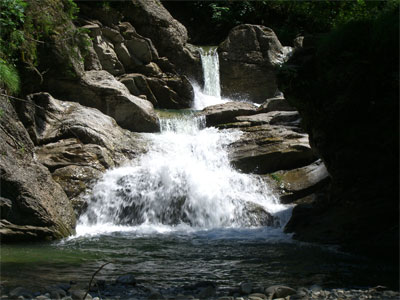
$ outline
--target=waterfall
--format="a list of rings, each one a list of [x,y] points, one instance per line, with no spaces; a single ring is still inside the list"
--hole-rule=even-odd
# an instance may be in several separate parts
[[[200,54],[202,64],[204,85],[202,91],[197,84],[193,84],[194,89],[195,93],[194,109],[199,110],[211,105],[219,104],[224,103],[229,101],[229,99],[222,99],[221,96],[220,80],[219,71],[219,59],[217,49],[217,47],[199,47],[198,50]]]
[[[161,133],[155,134],[142,134],[149,139],[149,150],[124,166],[107,171],[95,185],[87,197],[88,205],[87,211],[81,216],[76,230],[79,235],[144,228],[170,230],[181,228],[188,230],[219,228],[247,228],[257,226],[282,227],[287,221],[289,216],[287,207],[280,204],[260,176],[240,173],[231,166],[228,157],[228,146],[239,139],[241,134],[238,130],[219,130],[215,128],[205,128],[205,118],[200,116],[180,114],[176,117],[160,119]],[[205,86],[203,92],[195,85],[195,108],[200,109],[206,106],[229,101],[220,97],[218,58],[216,48],[200,49],[203,64]]]
[[[147,134],[152,141],[149,151],[126,166],[107,171],[103,177],[94,187],[90,196],[88,209],[80,219],[77,229],[78,234],[84,234],[96,228],[102,228],[106,230],[119,226],[123,228],[135,226],[167,226],[171,228],[182,225],[191,228],[203,229],[227,227],[241,228],[255,226],[271,226],[276,227],[286,222],[278,213],[286,209],[280,204],[265,184],[259,177],[240,173],[231,167],[228,158],[227,146],[241,137],[239,131],[220,131],[214,128],[204,128],[204,117],[182,116],[178,118],[161,120],[162,132],[158,134]]]
[[[217,47],[207,47],[199,48],[199,52],[200,52],[203,71],[204,86],[203,93],[207,95],[216,97],[217,98],[221,98],[220,84],[219,69],[219,59],[217,49]]]

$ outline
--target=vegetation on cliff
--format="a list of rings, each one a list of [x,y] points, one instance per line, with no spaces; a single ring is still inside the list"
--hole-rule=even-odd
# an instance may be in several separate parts
[[[34,0],[30,1],[18,0],[5,0],[0,3],[0,86],[9,92],[14,94],[20,92],[20,76],[28,81],[32,81],[32,76],[40,84],[43,80],[43,75],[49,71],[43,61],[47,59],[45,53],[51,48],[57,48],[59,57],[79,56],[78,47],[82,48],[86,42],[81,32],[76,30],[72,23],[78,12],[78,8],[75,2],[71,0],[48,0],[44,1]],[[64,71],[74,73],[74,67],[70,65],[65,65]]]

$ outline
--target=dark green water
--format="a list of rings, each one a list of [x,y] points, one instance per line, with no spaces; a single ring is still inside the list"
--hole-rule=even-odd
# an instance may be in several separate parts
[[[266,286],[276,284],[285,284],[296,287],[318,284],[324,287],[362,287],[379,285],[386,285],[396,288],[395,275],[396,266],[386,266],[319,246],[295,242],[282,235],[264,228],[242,230],[224,229],[208,231],[142,234],[135,231],[118,232],[89,237],[81,237],[60,242],[23,245],[1,245],[1,280],[7,286],[43,287],[52,283],[73,281],[88,282],[94,271],[105,262],[111,262],[95,277],[111,281],[121,274],[132,273],[144,284],[160,288],[175,287],[193,284],[204,280],[216,282],[221,289],[236,286],[243,281],[249,281]]]

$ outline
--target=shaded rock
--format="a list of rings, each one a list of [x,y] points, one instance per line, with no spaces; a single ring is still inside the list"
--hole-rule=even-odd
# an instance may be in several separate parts
[[[79,101],[83,105],[96,108],[115,119],[119,126],[132,131],[147,132],[154,132],[159,130],[159,125],[158,118],[154,111],[153,105],[148,101],[131,95],[126,87],[105,70],[100,71],[87,71],[79,82],[67,81],[57,82],[57,87],[56,94],[65,100]]]
[[[182,73],[190,77],[200,81],[202,76],[202,72],[200,58],[191,52],[186,46],[188,38],[187,31],[185,27],[171,16],[169,12],[164,7],[160,1],[156,0],[133,0],[131,4],[125,5],[124,10],[126,18],[135,28],[137,32],[143,36],[151,39],[161,56],[167,57],[177,68]]]
[[[321,160],[317,160],[317,161],[307,166],[287,171],[279,171],[269,175],[275,180],[275,185],[279,185],[281,192],[280,198],[282,203],[289,203],[312,194],[328,183],[330,178],[325,166]]]
[[[249,201],[243,203],[244,208],[241,214],[242,221],[246,223],[246,226],[270,226],[272,227],[279,226],[279,220],[270,214],[265,208],[258,204]],[[243,289],[248,289],[250,283],[243,283]],[[242,284],[240,288],[242,291]],[[252,287],[251,283],[249,287]],[[248,295],[251,291],[247,293]],[[273,195],[270,196],[273,197]]]
[[[145,65],[149,63],[153,60],[152,52],[148,41],[143,38],[132,37],[130,40],[125,41],[125,44],[130,53],[134,55],[141,63]]]
[[[123,65],[125,69],[125,71],[130,70],[136,66],[143,64],[134,56],[132,56],[126,45],[123,43],[119,43],[114,45],[115,52],[118,58],[121,62]]]
[[[235,118],[236,121],[243,122],[249,122],[253,125],[271,124],[272,125],[299,125],[300,121],[300,114],[296,111],[291,112],[277,111],[271,111],[273,112],[255,114],[250,116],[239,116]]]
[[[190,107],[193,100],[194,94],[193,89],[187,85],[188,80],[185,78],[182,82],[182,78],[176,77],[174,78],[169,78],[165,80],[157,78],[147,78],[147,82],[153,93],[157,99],[158,107],[163,108],[170,108],[174,109],[181,108],[186,108]],[[169,86],[173,86],[177,89],[175,90]],[[176,92],[179,91],[180,93]]]
[[[113,43],[103,36],[103,32],[107,32],[110,36],[111,29],[102,31],[105,28],[101,28],[98,24],[88,25],[82,27],[89,30],[89,34],[93,41],[93,47],[97,55],[103,70],[105,70],[114,75],[118,75],[122,74],[126,71],[123,66],[119,60],[117,55],[114,50],[114,46]]]
[[[89,293],[85,298],[86,291],[81,289],[75,288],[71,288],[69,291],[70,295],[73,300],[91,300],[93,299],[91,295]]]
[[[159,66],[155,63],[154,62],[150,62],[150,63],[146,65],[136,66],[134,69],[135,72],[142,74],[149,77],[160,77],[163,75],[162,71]]]
[[[53,181],[48,170],[33,158],[33,144],[21,122],[17,122],[18,118],[10,102],[6,98],[1,98],[0,107],[5,114],[0,119],[1,131],[0,160],[1,198],[6,199],[2,201],[2,206],[9,210],[1,221],[0,233],[3,242],[22,240],[54,239],[68,236],[74,232],[75,218],[71,205],[61,187]]]
[[[290,105],[287,101],[287,100],[282,97],[273,97],[275,98],[270,98],[268,99],[258,107],[257,112],[260,113],[265,113],[273,111],[295,111],[296,109]]]
[[[24,298],[33,298],[33,294],[29,291],[26,289],[22,287],[17,287],[9,292],[9,295],[11,299],[17,299],[22,296]]]
[[[134,73],[132,74],[126,74],[122,76],[119,80],[127,87],[131,94],[135,95],[136,96],[145,95],[148,100],[155,106],[159,106],[157,100],[150,87],[145,76],[141,74]]]
[[[216,288],[213,286],[208,286],[204,288],[199,292],[198,297],[201,299],[208,299],[214,296],[215,296],[216,292]]]
[[[280,170],[285,170],[302,167],[311,163],[316,160],[309,144],[307,135],[298,133],[289,128],[281,126],[262,125],[246,128],[242,128],[243,133],[239,140],[233,143],[229,147],[231,161],[234,166],[244,172],[248,172],[260,174],[264,174],[274,172]]]
[[[205,116],[207,126],[214,126],[220,124],[227,123],[231,123],[236,121],[235,117],[240,116],[250,115],[255,113],[257,108],[255,105],[249,103],[241,102],[227,102],[229,103],[220,104],[207,107],[200,113]]]
[[[101,70],[102,68],[99,58],[95,50],[94,49],[93,43],[89,35],[85,34],[84,36],[87,41],[88,45],[86,45],[86,51],[84,56],[83,54],[84,60],[84,69],[85,71],[96,70]]]
[[[273,299],[278,298],[284,298],[288,296],[296,294],[296,290],[286,286],[276,285],[275,286],[271,286],[265,289],[265,291],[266,295]]]
[[[252,283],[246,282],[240,284],[240,292],[247,295],[251,293],[252,291]]]
[[[114,44],[121,43],[124,39],[118,30],[116,30],[105,26],[101,28],[102,35],[112,42]]]
[[[123,275],[119,276],[116,280],[116,283],[126,285],[136,285],[136,278],[131,274],[125,274],[127,275]]]
[[[283,63],[289,50],[287,47],[283,47],[273,31],[265,26],[245,24],[234,27],[230,32],[227,38],[219,45],[218,50],[220,61],[221,92],[225,97],[239,99],[244,99],[259,103],[263,102],[265,98],[273,97],[278,91],[275,72],[275,67]]]

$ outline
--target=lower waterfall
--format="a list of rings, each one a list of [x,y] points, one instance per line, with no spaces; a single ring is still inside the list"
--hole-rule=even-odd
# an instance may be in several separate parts
[[[81,217],[77,230],[78,235],[93,232],[124,230],[137,226],[160,228],[171,230],[175,228],[182,229],[242,228],[258,226],[281,227],[287,220],[287,207],[279,203],[260,177],[240,173],[231,167],[228,157],[227,146],[240,137],[240,132],[235,130],[224,130],[220,131],[215,128],[204,128],[204,118],[190,115],[182,115],[181,117],[161,120],[161,134],[147,134],[151,145],[147,153],[125,166],[108,171],[94,187],[89,199],[89,205],[85,214]]]

